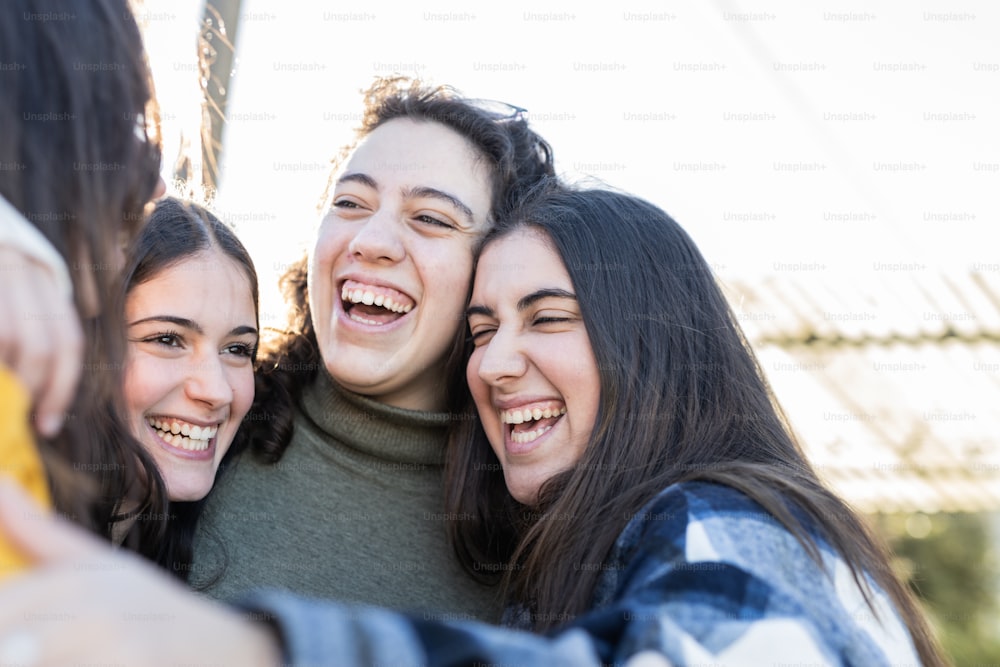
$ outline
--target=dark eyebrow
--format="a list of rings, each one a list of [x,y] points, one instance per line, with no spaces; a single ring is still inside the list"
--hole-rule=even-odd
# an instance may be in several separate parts
[[[518,300],[517,305],[517,311],[524,311],[534,303],[542,299],[552,297],[576,300],[576,296],[571,292],[558,288],[544,288],[531,293]],[[482,315],[495,318],[495,313],[491,308],[481,305],[472,305],[466,309],[466,318],[470,317],[474,315]]]
[[[129,323],[128,326],[130,327],[149,322],[159,322],[170,323],[180,327],[192,330],[199,334],[205,333],[199,324],[189,319],[175,316],[165,315],[156,315],[145,318]]]
[[[485,306],[479,305],[472,305],[466,309],[466,317],[469,318],[474,315],[482,315],[495,318],[495,314],[493,310]]]
[[[407,198],[428,197],[442,200],[450,204],[456,208],[466,217],[468,222],[472,224],[474,220],[474,214],[470,207],[456,197],[443,191],[434,188],[420,186],[404,191],[404,196]]]
[[[192,320],[185,318],[167,315],[157,315],[135,321],[128,324],[129,327],[149,322],[162,322],[174,324],[174,325],[194,331],[200,335],[204,335],[204,331],[200,325]],[[238,336],[247,334],[258,335],[258,330],[250,326],[242,325],[236,327],[229,332],[229,335],[234,335]]]
[[[258,330],[253,327],[245,325],[235,327],[229,333],[229,335],[236,336],[244,335],[249,334],[256,336],[258,335]]]
[[[378,189],[378,184],[371,176],[361,173],[345,173],[337,180],[337,184],[352,182],[357,182],[373,189]]]
[[[576,296],[571,292],[558,288],[543,288],[525,296],[520,299],[517,304],[518,311],[523,311],[537,301],[546,298],[552,297],[576,300]]]

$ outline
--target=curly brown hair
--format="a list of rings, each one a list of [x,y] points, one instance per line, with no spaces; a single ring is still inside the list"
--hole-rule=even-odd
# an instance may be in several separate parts
[[[533,185],[554,175],[553,155],[550,145],[530,128],[520,109],[467,98],[449,86],[429,86],[419,81],[402,77],[378,78],[364,93],[365,112],[353,142],[343,148],[333,162],[333,168],[323,196],[323,205],[327,205],[339,170],[356,145],[376,128],[393,119],[402,118],[442,124],[465,138],[480,154],[489,166],[492,190],[490,222],[501,219]],[[294,409],[303,388],[313,380],[322,365],[308,306],[307,265],[304,257],[289,268],[280,280],[282,292],[289,309],[287,325],[263,341],[260,350],[255,403],[247,422],[252,450],[264,461],[275,462],[280,459],[291,438]],[[466,392],[461,366],[465,338],[459,330],[450,355],[445,379],[449,404]]]

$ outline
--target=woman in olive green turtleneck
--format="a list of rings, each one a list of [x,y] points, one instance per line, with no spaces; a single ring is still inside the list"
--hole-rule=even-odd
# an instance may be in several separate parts
[[[279,587],[305,594],[381,605],[441,617],[495,617],[494,594],[465,576],[451,552],[444,527],[443,458],[449,423],[462,417],[450,409],[465,390],[460,367],[465,309],[475,246],[506,206],[553,169],[549,146],[529,128],[518,110],[463,99],[447,88],[429,88],[404,80],[380,80],[368,91],[364,124],[354,149],[338,162],[330,179],[322,221],[310,256],[282,278],[293,313],[286,333],[263,351],[257,403],[247,421],[253,445],[214,490],[196,537],[191,584],[223,599],[259,587]]]

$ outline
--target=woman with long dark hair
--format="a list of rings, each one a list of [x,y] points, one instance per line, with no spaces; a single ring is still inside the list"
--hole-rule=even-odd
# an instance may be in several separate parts
[[[259,325],[257,276],[252,259],[233,231],[203,207],[171,198],[159,199],[146,225],[128,251],[123,277],[124,321],[128,343],[124,377],[124,405],[129,425],[148,456],[143,474],[124,503],[121,525],[114,532],[123,541],[130,530],[147,534],[147,540],[138,540],[135,549],[185,580],[190,571],[195,523],[222,463],[237,454],[237,433],[254,398],[254,367]],[[163,488],[163,497],[137,511],[131,499],[143,495],[152,478],[154,488]]]
[[[887,552],[859,516],[822,484],[793,437],[710,267],[683,229],[661,210],[638,198],[610,191],[555,188],[533,199],[488,237],[480,258],[468,317],[473,346],[467,377],[481,419],[454,436],[449,453],[449,513],[464,518],[451,524],[455,543],[469,574],[501,584],[512,625],[543,632],[571,629],[577,620],[619,649],[645,642],[681,665],[704,656],[815,658],[837,664],[882,664],[913,660],[913,646],[924,664],[941,664],[942,658],[912,595],[893,575]],[[682,638],[705,651],[684,648]],[[612,651],[603,660],[626,657]]]

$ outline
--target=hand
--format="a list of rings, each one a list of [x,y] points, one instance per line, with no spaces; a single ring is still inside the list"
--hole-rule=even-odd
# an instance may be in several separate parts
[[[0,480],[0,529],[37,564],[33,570],[7,580],[0,588],[0,664],[22,664],[36,666],[62,666],[72,664],[118,664],[151,666],[189,664],[220,665],[279,665],[281,660],[277,639],[268,626],[246,620],[233,611],[199,597],[131,553],[115,550],[74,526],[41,512],[17,487]]]
[[[0,362],[12,369],[32,395],[36,426],[43,435],[50,437],[57,434],[65,420],[65,416],[75,394],[82,367],[83,336],[75,306],[60,289],[53,274],[48,268],[16,250],[0,245],[0,269],[4,287],[0,292]]]

